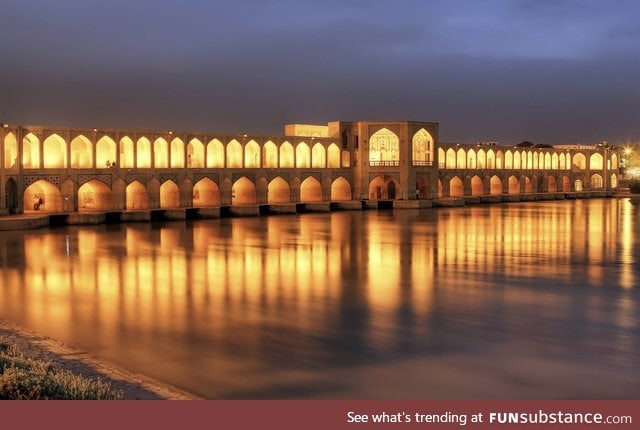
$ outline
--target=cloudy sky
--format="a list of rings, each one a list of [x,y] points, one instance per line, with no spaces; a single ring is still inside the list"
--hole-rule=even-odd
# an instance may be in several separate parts
[[[640,2],[633,0],[456,0],[428,1],[322,0],[237,1],[175,0],[0,0],[0,120],[12,123],[143,129],[147,128],[281,134],[284,122],[325,123],[332,120],[409,119],[440,122],[442,141],[471,142],[490,139],[510,144],[525,140],[543,143],[578,143],[640,141]]]

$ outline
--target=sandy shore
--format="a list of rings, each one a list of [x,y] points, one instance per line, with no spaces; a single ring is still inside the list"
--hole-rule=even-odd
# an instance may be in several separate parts
[[[142,375],[133,373],[92,356],[86,352],[70,348],[56,340],[29,332],[14,324],[0,319],[0,339],[15,344],[24,355],[28,357],[50,360],[62,368],[83,376],[94,378],[99,378],[104,382],[109,383],[115,389],[122,391],[126,400],[143,399],[188,400],[199,399],[198,397],[161,383]]]

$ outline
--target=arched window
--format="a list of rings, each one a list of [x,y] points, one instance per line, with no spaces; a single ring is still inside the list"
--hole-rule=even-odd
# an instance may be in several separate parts
[[[382,128],[369,137],[369,161],[371,166],[392,166],[399,165],[399,139],[397,135],[387,128]]]
[[[414,166],[426,166],[431,165],[432,161],[433,141],[433,137],[423,127],[414,134],[412,141],[412,158]]]

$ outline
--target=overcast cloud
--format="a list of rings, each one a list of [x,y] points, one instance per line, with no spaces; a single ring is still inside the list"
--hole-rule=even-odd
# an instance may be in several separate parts
[[[408,119],[440,122],[442,140],[465,142],[490,139],[510,143],[526,140],[553,143],[640,141],[640,1],[537,0],[433,1],[194,1],[0,0],[0,120],[23,124],[243,132],[281,135],[284,122],[324,123],[331,120]]]

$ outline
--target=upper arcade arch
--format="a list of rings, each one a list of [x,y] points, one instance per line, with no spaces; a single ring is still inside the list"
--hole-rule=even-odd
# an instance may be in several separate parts
[[[56,134],[52,134],[43,141],[43,150],[44,154],[43,159],[44,168],[67,168],[67,145],[63,138]]]
[[[116,163],[117,156],[116,145],[115,141],[108,136],[103,136],[97,141],[96,146],[96,166],[99,168],[110,167]]]
[[[205,163],[204,148],[204,144],[198,138],[192,138],[187,145],[186,152],[187,158],[186,163],[188,168],[203,168]]]
[[[80,135],[72,139],[70,146],[71,154],[71,168],[93,168],[93,146],[90,140],[86,136]]]
[[[434,139],[426,129],[422,128],[412,136],[412,160],[414,166],[431,166],[433,156],[432,154],[434,146]]]
[[[9,132],[5,137],[4,142],[4,169],[12,169],[17,168],[18,149],[17,140],[13,132]]]
[[[381,128],[369,137],[369,163],[371,166],[398,165],[399,161],[399,136],[387,128]]]

